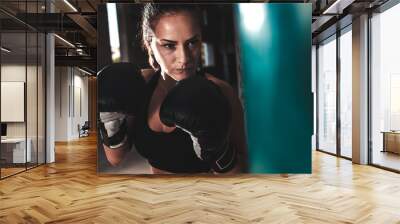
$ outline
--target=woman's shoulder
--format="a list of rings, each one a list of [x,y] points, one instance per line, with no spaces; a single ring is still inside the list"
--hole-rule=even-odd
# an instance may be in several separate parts
[[[149,82],[152,76],[156,74],[156,71],[154,69],[150,68],[144,68],[146,69],[141,69],[141,71],[142,75],[146,82]]]

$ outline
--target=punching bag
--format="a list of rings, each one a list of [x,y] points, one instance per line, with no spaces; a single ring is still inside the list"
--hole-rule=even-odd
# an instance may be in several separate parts
[[[241,3],[234,6],[236,36],[238,43],[241,88],[244,105],[249,156],[249,172],[254,173],[311,173],[311,142],[313,123],[313,100],[311,86],[311,40],[312,6],[308,3]]]

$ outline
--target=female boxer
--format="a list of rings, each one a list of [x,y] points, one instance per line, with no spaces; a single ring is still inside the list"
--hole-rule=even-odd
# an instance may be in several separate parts
[[[243,119],[243,110],[238,98],[231,86],[227,83],[210,74],[203,74],[200,68],[200,60],[202,39],[201,34],[200,14],[198,8],[193,5],[154,4],[150,3],[144,6],[142,17],[142,38],[144,47],[148,54],[149,62],[153,69],[149,72],[144,72],[143,76],[147,83],[147,98],[142,110],[135,119],[135,133],[132,138],[139,153],[147,158],[154,174],[177,173],[239,173],[245,171],[247,156]],[[112,149],[106,146],[104,148],[109,162],[114,165],[118,164],[122,159],[129,146],[125,144]],[[198,108],[200,102],[204,102],[209,106],[203,107],[192,114],[192,108]],[[205,94],[195,94],[196,89]],[[204,121],[208,121],[210,125],[202,125]]]

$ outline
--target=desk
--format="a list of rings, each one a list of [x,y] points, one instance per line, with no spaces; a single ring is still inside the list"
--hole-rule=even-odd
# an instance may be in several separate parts
[[[1,154],[2,160],[5,160],[5,163],[20,163],[31,162],[31,145],[32,143],[30,138],[26,139],[28,143],[25,152],[25,146],[26,145],[25,138],[7,138],[5,139],[1,139]]]
[[[383,133],[383,151],[381,152],[390,152],[400,154],[400,131],[387,131],[383,132],[380,133]]]

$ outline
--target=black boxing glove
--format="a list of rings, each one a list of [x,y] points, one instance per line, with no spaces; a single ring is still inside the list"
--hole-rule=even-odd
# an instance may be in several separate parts
[[[211,81],[201,76],[195,75],[180,81],[169,91],[160,108],[160,119],[166,125],[171,127],[175,126],[182,129],[190,134],[193,141],[193,145],[197,156],[201,159],[209,163],[213,170],[220,173],[229,171],[236,165],[236,153],[234,149],[230,144],[228,133],[231,120],[231,107],[229,102],[218,86]]]
[[[135,117],[143,103],[145,97],[146,83],[138,67],[131,63],[116,63],[108,66],[101,70],[97,75],[98,91],[99,128],[102,142],[111,149],[118,148],[127,143],[132,144],[132,141],[129,136],[128,131],[128,117]]]

